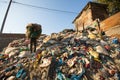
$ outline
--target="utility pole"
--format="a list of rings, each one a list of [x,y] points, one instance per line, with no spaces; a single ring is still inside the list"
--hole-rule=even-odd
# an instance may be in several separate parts
[[[0,33],[2,34],[5,23],[8,13],[9,10],[12,2],[12,0],[10,0],[8,7],[3,20]]]

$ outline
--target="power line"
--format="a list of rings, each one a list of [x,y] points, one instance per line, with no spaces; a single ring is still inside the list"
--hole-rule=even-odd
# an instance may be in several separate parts
[[[52,9],[44,7],[36,6],[28,4],[21,3],[19,2],[13,1],[13,3],[14,3],[26,6],[37,8],[44,9],[52,11],[62,12],[67,13],[79,14],[76,12],[66,11],[54,9]]]

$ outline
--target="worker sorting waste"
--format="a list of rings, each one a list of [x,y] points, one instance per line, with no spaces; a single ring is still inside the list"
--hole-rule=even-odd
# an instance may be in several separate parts
[[[31,23],[27,25],[26,28],[26,38],[29,42],[30,40],[30,49],[31,53],[34,52],[35,54],[36,50],[37,40],[40,36],[42,32],[42,26],[39,24],[33,23]]]

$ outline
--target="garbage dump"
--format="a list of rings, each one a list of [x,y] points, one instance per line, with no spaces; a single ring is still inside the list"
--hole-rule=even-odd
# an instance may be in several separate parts
[[[103,35],[102,38],[97,36],[97,35],[90,33],[86,35],[82,34],[84,33],[77,34],[74,30],[70,29],[66,29],[58,33],[53,33],[50,35],[45,35],[41,36],[38,40],[37,49],[36,53],[30,53],[29,45],[25,42],[25,38],[17,40],[15,40],[12,42],[5,48],[3,50],[0,54],[0,80],[120,80],[120,42],[119,38],[112,37],[106,36],[108,35]]]

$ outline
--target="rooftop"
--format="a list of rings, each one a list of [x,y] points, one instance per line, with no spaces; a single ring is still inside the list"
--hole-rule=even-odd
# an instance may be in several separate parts
[[[76,18],[74,19],[72,23],[74,23],[78,17],[80,17],[83,11],[87,9],[89,5],[93,4],[98,5],[102,5],[107,7],[107,5],[105,4],[103,4],[95,2],[88,2],[84,8],[83,8],[81,12],[80,10],[80,12]]]

